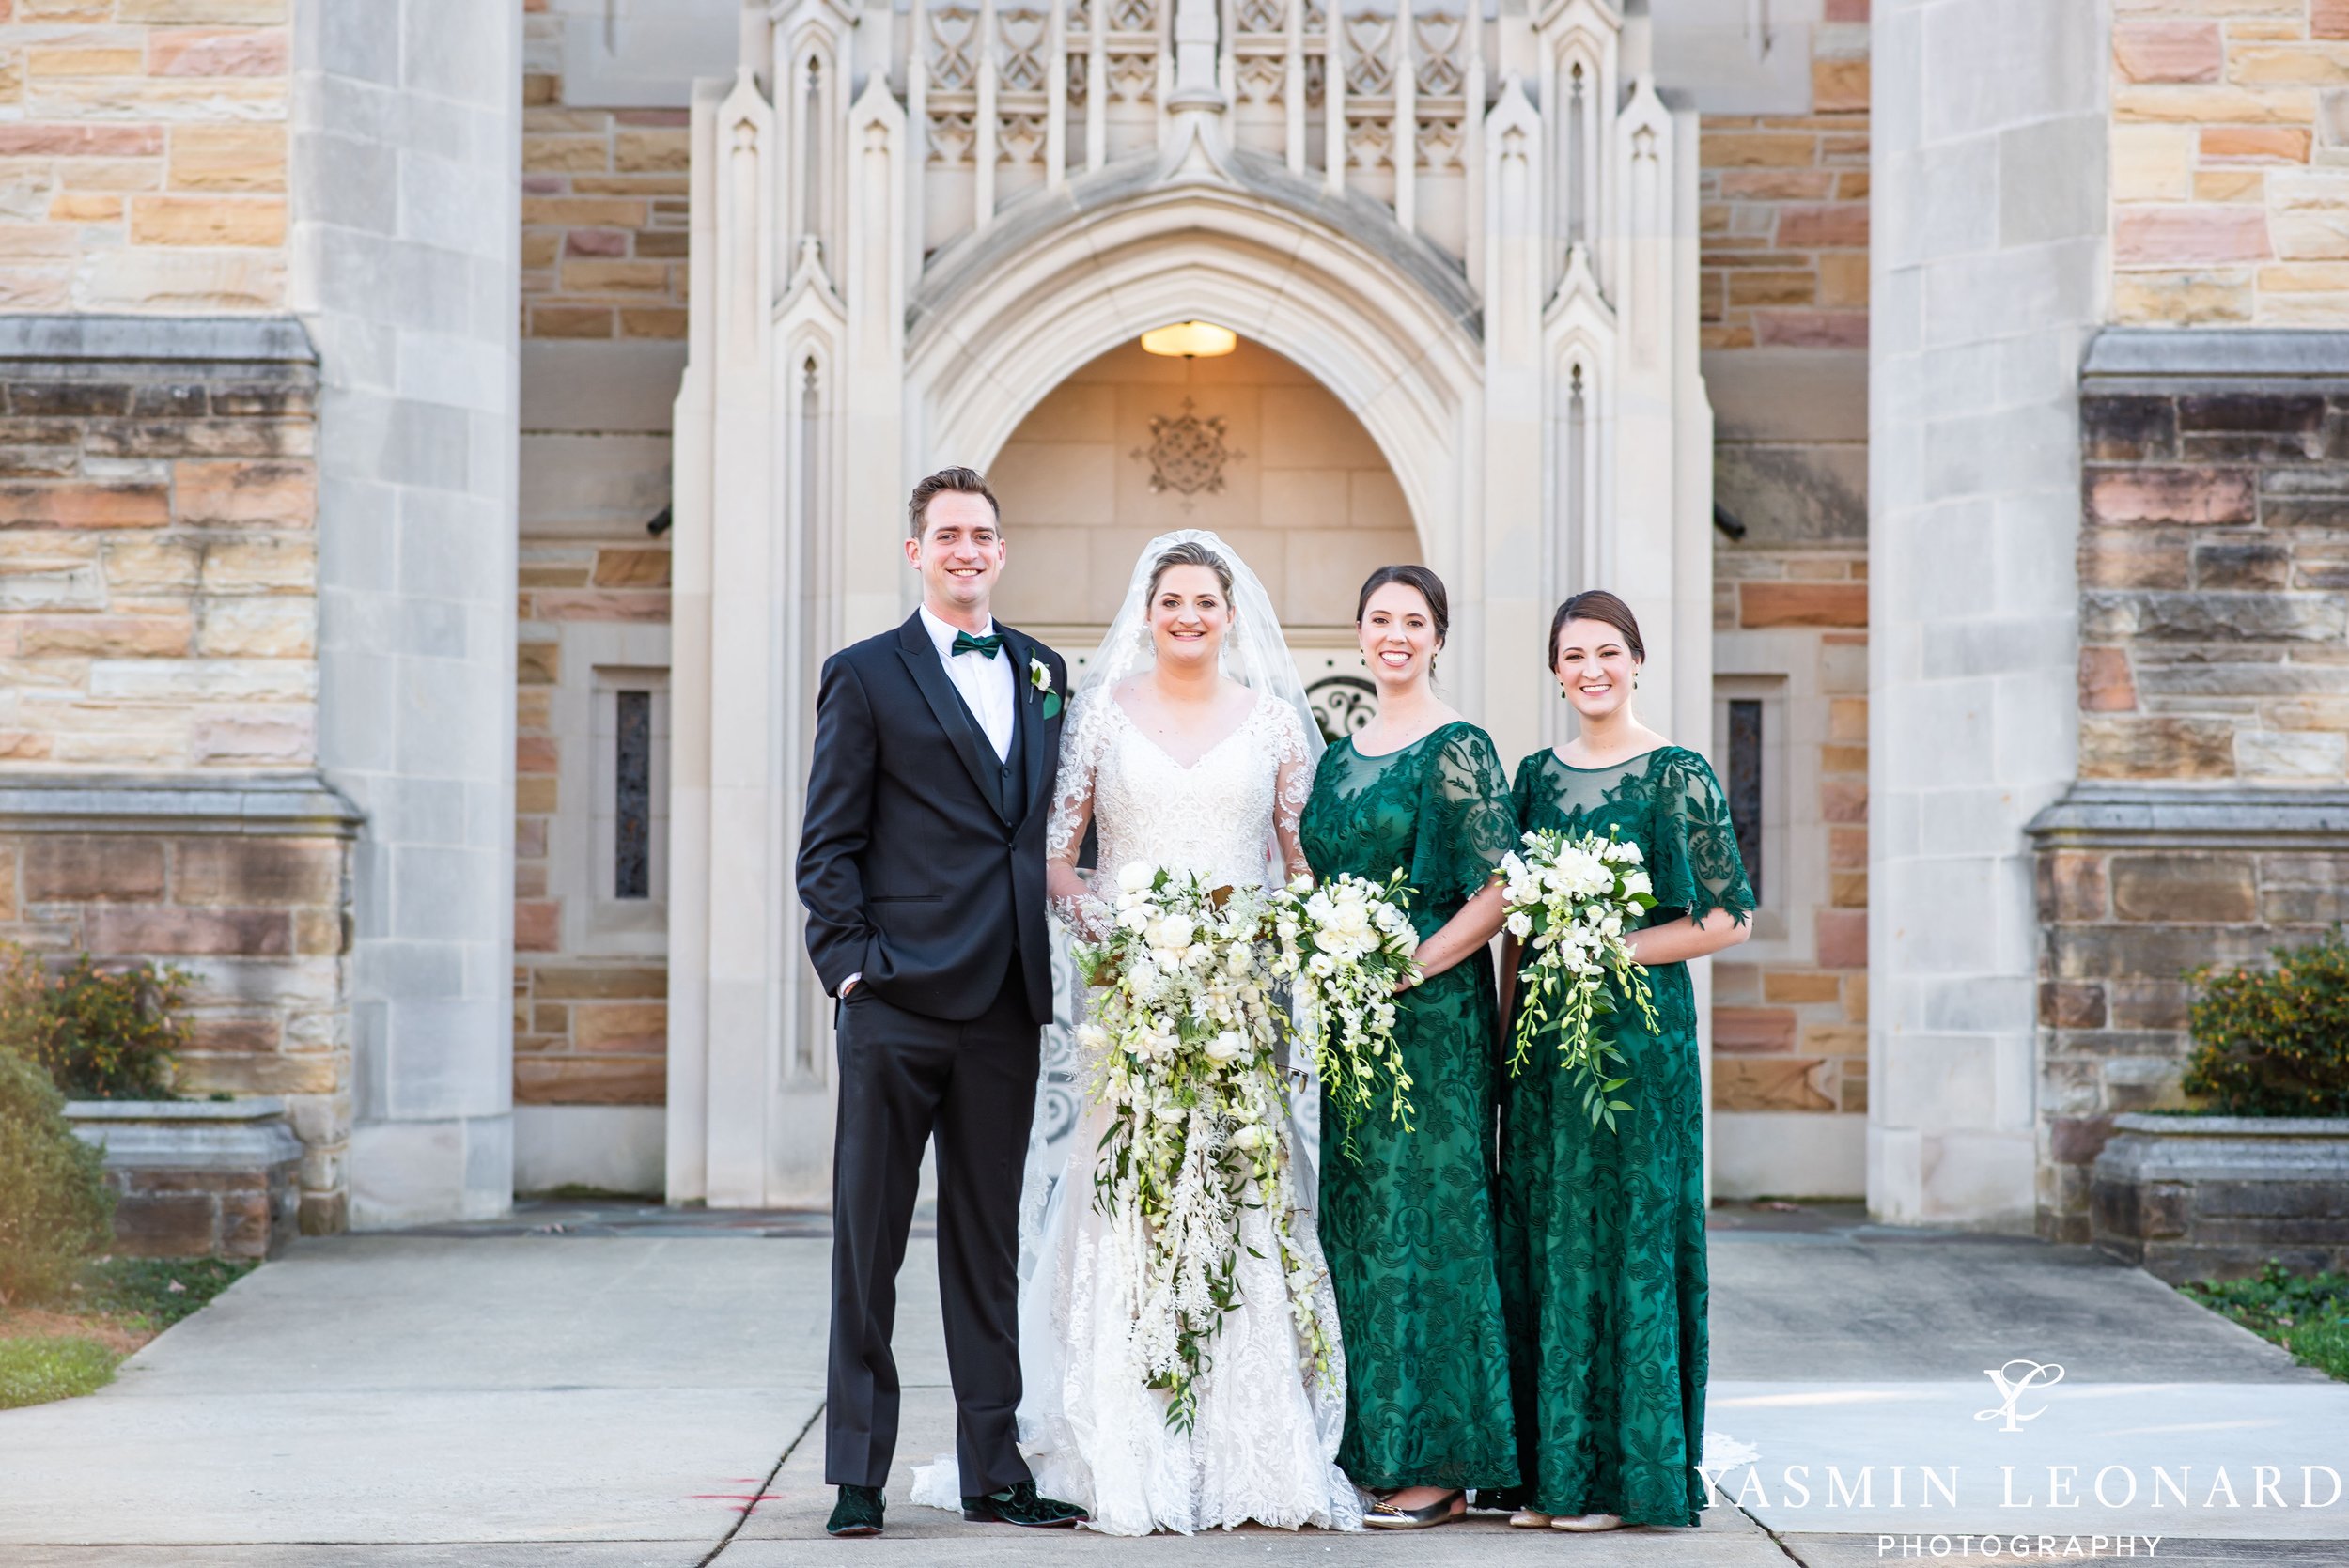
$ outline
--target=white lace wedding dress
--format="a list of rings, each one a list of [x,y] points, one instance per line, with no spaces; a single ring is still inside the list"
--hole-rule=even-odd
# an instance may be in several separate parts
[[[1135,1214],[1104,1215],[1096,1204],[1092,1167],[1108,1112],[1084,1100],[1066,1161],[1023,1236],[1019,1320],[1024,1393],[1018,1420],[1021,1445],[1041,1493],[1084,1505],[1095,1529],[1123,1535],[1255,1524],[1351,1529],[1361,1526],[1362,1499],[1333,1462],[1343,1433],[1346,1378],[1334,1299],[1324,1270],[1314,1307],[1333,1351],[1326,1375],[1302,1363],[1269,1222],[1261,1207],[1240,1211],[1239,1304],[1223,1319],[1199,1386],[1196,1421],[1187,1433],[1167,1425],[1165,1395],[1145,1386],[1128,1345],[1135,1310],[1132,1264],[1145,1246]],[[1296,827],[1312,783],[1312,766],[1297,710],[1265,694],[1238,727],[1186,767],[1144,735],[1104,685],[1079,694],[1066,723],[1047,853],[1073,865],[1089,818],[1097,831],[1097,882],[1112,886],[1119,866],[1134,861],[1192,868],[1218,882],[1260,886],[1273,871],[1303,871]],[[915,1500],[951,1505],[952,1456],[916,1475]],[[1314,1215],[1303,1208],[1291,1216],[1292,1234],[1312,1268],[1323,1269]],[[1311,1151],[1292,1149],[1299,1189],[1311,1194]],[[1071,923],[1098,918],[1098,911],[1065,905],[1055,912]]]

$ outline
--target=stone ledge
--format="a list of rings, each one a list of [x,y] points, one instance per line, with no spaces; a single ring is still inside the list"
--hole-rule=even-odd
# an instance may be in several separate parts
[[[2075,784],[2063,796],[2035,815],[2025,828],[2040,847],[2179,847],[2183,840],[2196,846],[2261,849],[2349,847],[2349,789],[2288,790],[2237,787],[2190,790],[2157,784]]]
[[[2349,1140],[2349,1118],[2327,1117],[2277,1118],[2237,1116],[2164,1115],[2131,1112],[2114,1117],[2114,1131],[2177,1137],[2249,1138]]]
[[[2084,381],[2116,379],[2131,380],[2241,381],[2295,380],[2349,384],[2349,333],[2280,329],[2189,329],[2108,328],[2091,339],[2081,372]]]
[[[210,317],[64,314],[0,315],[0,360],[51,361],[78,364],[99,361],[162,363],[290,363],[315,367],[319,357],[302,322],[292,316]]]
[[[226,1101],[85,1100],[68,1101],[65,1113],[73,1121],[85,1123],[153,1123],[171,1124],[258,1122],[284,1115],[286,1108],[282,1097],[263,1095]]]
[[[236,776],[215,780],[193,780],[184,775],[66,774],[0,776],[0,832],[149,832],[355,837],[366,815],[335,787],[317,774]]]

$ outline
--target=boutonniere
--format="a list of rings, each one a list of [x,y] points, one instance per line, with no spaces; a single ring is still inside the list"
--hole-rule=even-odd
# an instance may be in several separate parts
[[[1042,718],[1050,722],[1062,708],[1062,699],[1053,687],[1050,671],[1042,660],[1032,656],[1029,675],[1032,687],[1043,694]]]

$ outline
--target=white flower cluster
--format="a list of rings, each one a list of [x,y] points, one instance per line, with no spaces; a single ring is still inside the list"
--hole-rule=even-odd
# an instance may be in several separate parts
[[[1097,989],[1078,1040],[1098,1063],[1098,1095],[1112,1110],[1096,1170],[1097,1196],[1112,1213],[1135,1204],[1149,1242],[1132,1262],[1138,1315],[1128,1343],[1143,1381],[1169,1391],[1169,1423],[1186,1427],[1195,1414],[1196,1378],[1206,1363],[1208,1343],[1236,1299],[1239,1210],[1258,1206],[1270,1216],[1304,1361],[1326,1375],[1331,1345],[1312,1303],[1320,1279],[1293,1240],[1289,1219],[1297,1203],[1284,1130],[1288,1114],[1275,1056],[1289,1022],[1271,986],[1273,902],[1261,891],[1206,887],[1191,872],[1130,863],[1119,872],[1112,924],[1102,940],[1077,950]]]
[[[1405,910],[1403,877],[1400,870],[1383,885],[1344,873],[1316,887],[1306,877],[1294,882],[1276,900],[1274,973],[1293,981],[1301,1033],[1312,1044],[1316,1070],[1343,1125],[1346,1149],[1360,1157],[1353,1136],[1380,1079],[1389,1087],[1391,1118],[1410,1128],[1409,1078],[1393,1035],[1395,987],[1418,983],[1417,933]]]
[[[1582,1081],[1585,1110],[1595,1124],[1613,1126],[1615,1112],[1633,1109],[1614,1095],[1629,1079],[1618,1074],[1624,1058],[1603,1032],[1599,1020],[1616,1011],[1618,993],[1640,1010],[1650,1030],[1657,1026],[1649,984],[1626,938],[1657,901],[1640,847],[1617,837],[1535,831],[1523,834],[1523,852],[1505,855],[1501,862],[1507,932],[1522,945],[1524,956],[1517,978],[1522,999],[1514,1039],[1513,1072],[1528,1062],[1533,1039],[1555,1020],[1562,1065]]]

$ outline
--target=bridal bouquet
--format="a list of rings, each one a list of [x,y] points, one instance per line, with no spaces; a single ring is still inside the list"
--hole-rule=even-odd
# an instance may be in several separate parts
[[[1408,891],[1400,869],[1383,885],[1343,873],[1317,886],[1301,877],[1275,896],[1274,924],[1277,950],[1271,972],[1291,979],[1299,1015],[1299,1032],[1312,1042],[1316,1074],[1342,1119],[1345,1151],[1359,1161],[1354,1135],[1381,1079],[1389,1090],[1391,1117],[1411,1131],[1411,1082],[1393,1035],[1395,985],[1416,982],[1421,972],[1414,959],[1418,938],[1402,904]]]
[[[1639,846],[1617,838],[1550,831],[1526,831],[1523,854],[1512,852],[1501,859],[1507,929],[1526,954],[1518,977],[1523,998],[1514,1038],[1513,1073],[1527,1062],[1534,1036],[1556,1016],[1563,1021],[1558,1047],[1563,1067],[1582,1080],[1584,1108],[1593,1122],[1613,1129],[1615,1113],[1633,1107],[1613,1096],[1629,1079],[1617,1074],[1625,1058],[1600,1032],[1599,1020],[1618,1005],[1604,982],[1610,974],[1653,1031],[1657,1022],[1644,969],[1633,958],[1625,935],[1634,920],[1657,904]]]
[[[1331,1350],[1313,1304],[1319,1278],[1293,1239],[1288,1218],[1295,1204],[1276,1053],[1289,1022],[1271,986],[1272,900],[1260,890],[1209,889],[1194,873],[1131,863],[1119,872],[1113,925],[1102,939],[1076,950],[1097,990],[1079,1040],[1100,1063],[1097,1096],[1111,1110],[1096,1169],[1097,1203],[1108,1214],[1137,1210],[1146,1240],[1143,1257],[1129,1259],[1138,1307],[1132,1345],[1147,1385],[1170,1391],[1168,1423],[1187,1431],[1196,1414],[1196,1379],[1206,1368],[1209,1342],[1237,1299],[1240,1210],[1259,1206],[1268,1214],[1304,1361],[1326,1375]]]

